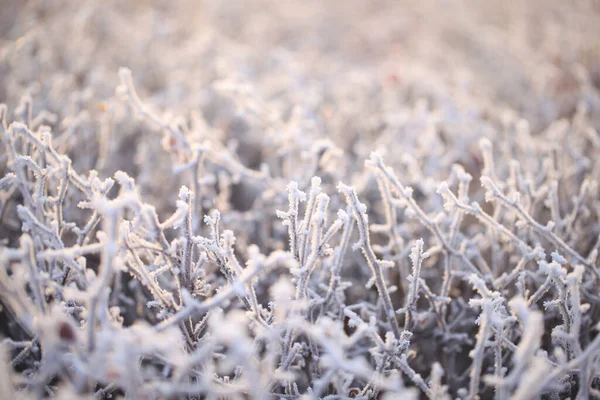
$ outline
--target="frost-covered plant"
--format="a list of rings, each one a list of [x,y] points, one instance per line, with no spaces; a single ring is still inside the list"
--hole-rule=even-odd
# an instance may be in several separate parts
[[[556,19],[566,6],[553,2],[508,9],[499,2],[468,4],[457,14],[428,1],[401,6],[394,2],[275,2],[184,2],[172,9],[160,0],[143,3],[111,0],[103,2],[16,2],[0,19],[0,392],[1,398],[338,399],[471,399],[600,398],[599,194],[600,100],[597,82],[600,53],[590,44],[600,23],[585,2],[572,4],[578,29]]]

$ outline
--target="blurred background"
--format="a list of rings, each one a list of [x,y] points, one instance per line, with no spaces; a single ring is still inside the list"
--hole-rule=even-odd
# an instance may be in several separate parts
[[[171,163],[158,144],[156,131],[134,119],[115,93],[119,67],[131,68],[136,88],[144,101],[168,121],[181,116],[202,141],[207,138],[231,147],[245,166],[257,170],[267,161],[273,174],[286,180],[307,178],[292,166],[279,172],[274,154],[310,152],[315,141],[324,138],[345,152],[334,179],[352,178],[372,149],[397,155],[399,151],[413,153],[426,176],[446,179],[447,169],[441,167],[457,161],[477,169],[473,147],[480,136],[491,136],[507,121],[525,119],[534,136],[559,118],[570,118],[583,103],[598,131],[600,108],[600,2],[588,0],[560,1],[535,0],[514,2],[468,0],[344,1],[214,1],[118,0],[86,1],[0,0],[0,102],[6,102],[12,114],[24,93],[32,96],[34,114],[45,109],[57,117],[45,122],[53,127],[60,148],[73,158],[75,167],[83,171],[96,168],[106,177],[121,168],[136,177],[147,195],[172,205],[179,181],[157,187],[155,179],[172,178]],[[148,158],[156,161],[147,174],[141,166]],[[389,161],[393,168],[409,168],[394,157]],[[249,202],[238,201],[240,209],[249,208]],[[451,151],[444,162],[438,159]]]
[[[570,111],[569,97],[581,79],[589,79],[596,85],[600,84],[600,2],[589,0],[555,1],[536,0],[517,2],[469,0],[415,1],[315,1],[165,1],[161,0],[121,1],[2,0],[0,18],[0,101],[16,102],[25,90],[47,100],[47,107],[64,110],[73,90],[91,89],[99,97],[109,96],[117,82],[116,71],[119,66],[130,67],[145,91],[158,96],[154,101],[174,105],[192,97],[200,103],[202,90],[211,80],[225,76],[242,76],[251,80],[266,79],[275,70],[274,80],[284,74],[298,74],[293,78],[325,80],[327,76],[372,68],[395,84],[406,85],[419,78],[422,86],[436,86],[442,81],[447,85],[467,85],[481,96],[509,104],[513,108],[536,117],[552,118]]]

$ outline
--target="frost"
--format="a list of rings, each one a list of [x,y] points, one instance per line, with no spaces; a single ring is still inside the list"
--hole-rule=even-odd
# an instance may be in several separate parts
[[[110,1],[7,2],[0,13],[0,110],[0,394],[2,398],[253,399],[469,399],[600,398],[600,312],[598,253],[600,249],[600,118],[598,17],[586,2],[490,2],[439,5],[427,0],[412,3],[387,1],[219,2]]]

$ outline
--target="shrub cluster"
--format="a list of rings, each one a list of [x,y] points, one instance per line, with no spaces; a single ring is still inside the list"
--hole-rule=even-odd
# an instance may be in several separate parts
[[[422,61],[405,61],[402,73],[390,67],[382,76],[381,65],[390,60],[378,53],[372,66],[365,61],[369,46],[350,39],[372,41],[369,31],[390,50],[402,29],[387,19],[387,13],[401,13],[395,4],[374,4],[363,19],[341,13],[339,4],[277,5],[267,12],[251,2],[246,22],[244,6],[201,3],[206,27],[191,29],[186,13],[196,5],[184,1],[179,11],[165,10],[159,0],[145,8],[111,1],[59,8],[43,2],[16,6],[14,27],[0,32],[7,47],[0,53],[0,90],[7,104],[0,104],[0,346],[0,396],[4,398],[271,399],[418,399],[471,399],[600,398],[600,275],[598,255],[600,244],[600,95],[583,38],[590,32],[572,32],[558,22],[549,25],[573,34],[560,62],[541,52],[527,57],[547,64],[518,64],[514,71],[541,85],[519,98],[497,76],[487,93],[481,71],[491,71],[485,54],[477,56],[482,66],[454,67],[450,76],[429,67],[430,55],[408,50]],[[424,4],[407,6],[407,16],[430,15],[441,27],[422,32],[424,43],[451,31],[465,55],[471,47],[460,39],[487,26],[476,19],[477,11],[465,11],[464,25],[445,22]],[[471,44],[493,53],[518,56],[532,49],[517,33],[514,48],[482,36]],[[339,41],[350,31],[339,21],[319,46],[314,43],[315,17],[356,23],[346,48]],[[128,58],[115,33],[136,28],[137,45],[127,45],[138,60]],[[68,45],[58,42],[66,23],[78,36]],[[541,71],[540,65],[556,68],[536,81],[524,70]],[[510,24],[529,20],[507,13]],[[268,59],[252,59],[268,48]],[[441,58],[451,64],[457,51]],[[152,26],[152,36],[138,32]],[[192,73],[204,61],[200,76]]]

